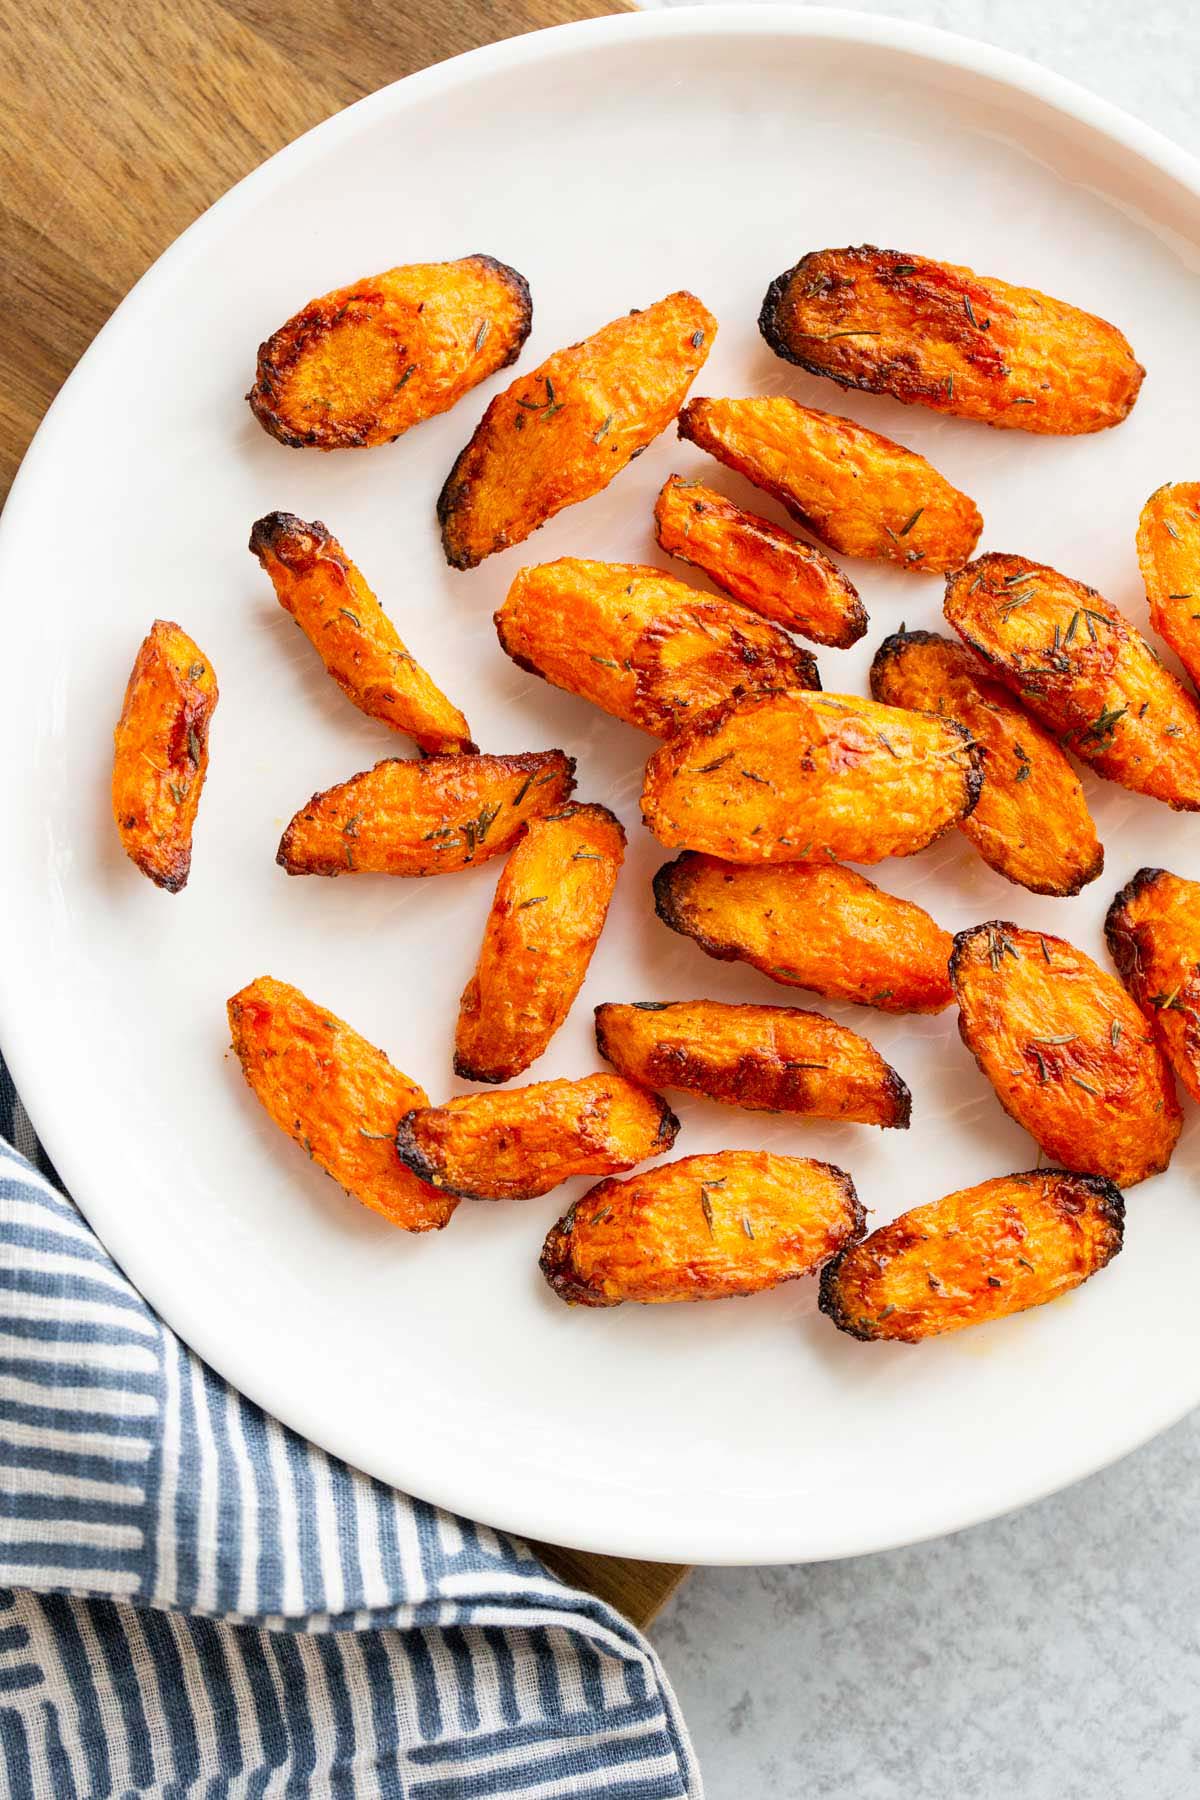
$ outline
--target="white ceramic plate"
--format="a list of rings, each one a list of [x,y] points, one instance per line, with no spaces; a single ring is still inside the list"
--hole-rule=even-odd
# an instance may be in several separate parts
[[[445,1234],[409,1240],[340,1194],[261,1114],[226,1049],[225,997],[261,971],[287,978],[350,1020],[437,1095],[449,1092],[452,1026],[499,866],[432,882],[288,880],[272,860],[282,823],[309,794],[397,750],[397,739],[355,713],[323,674],[244,547],[252,519],[275,507],[324,518],[351,549],[418,655],[461,702],[485,748],[564,746],[579,758],[579,794],[613,803],[629,827],[632,853],[583,994],[535,1078],[593,1069],[591,1007],[604,998],[709,996],[806,1003],[750,972],[716,964],[654,920],[647,884],[661,853],[638,823],[639,776],[651,741],[516,670],[498,650],[490,617],[518,565],[564,553],[653,561],[650,503],[672,468],[739,486],[669,433],[601,495],[467,576],[444,567],[432,513],[441,480],[501,378],[390,448],[331,456],[285,450],[258,429],[243,401],[258,341],[310,295],[391,263],[488,250],[527,273],[536,307],[524,368],[628,308],[688,285],[722,324],[697,392],[784,392],[855,415],[928,453],[985,511],[984,545],[1050,560],[1144,618],[1132,544],[1139,505],[1162,480],[1195,475],[1194,395],[1200,388],[1200,179],[1194,165],[1152,133],[1057,79],[988,49],[908,26],[846,15],[731,8],[608,19],[497,45],[407,80],[336,117],[266,164],[189,230],[124,303],[54,405],[12,495],[0,545],[5,637],[0,683],[5,869],[0,900],[3,1043],[40,1132],[83,1209],[129,1274],[186,1340],[263,1406],[355,1464],[433,1501],[526,1533],[622,1554],[722,1562],[809,1559],[865,1551],[966,1525],[1065,1484],[1140,1443],[1200,1400],[1200,1137],[1193,1114],[1170,1173],[1131,1194],[1126,1251],[1100,1279],[1052,1308],[919,1348],[859,1345],[816,1314],[812,1283],[724,1304],[590,1312],[563,1308],[535,1268],[542,1234],[579,1186],[524,1205],[462,1205]],[[1150,374],[1130,422],[1101,436],[1066,441],[993,432],[811,381],[769,354],[754,325],[766,282],[806,248],[867,240],[959,261],[1078,300],[1126,327]],[[811,1153],[847,1166],[876,1218],[1036,1158],[959,1045],[953,1014],[916,1021],[833,1007],[872,1037],[912,1084],[911,1133],[807,1125],[681,1101],[680,1154],[731,1145]],[[177,899],[154,890],[121,855],[108,810],[110,732],[136,645],[155,614],[179,619],[213,658],[222,689],[189,889]],[[1200,877],[1200,823],[1087,778],[1109,869],[1077,900],[1035,899],[990,873],[959,838],[874,873],[954,929],[996,915],[1066,935],[1102,957],[1101,919],[1110,894],[1144,861]],[[821,654],[825,686],[862,691],[873,647],[900,622],[937,626],[942,584],[857,564],[873,627],[855,652]]]

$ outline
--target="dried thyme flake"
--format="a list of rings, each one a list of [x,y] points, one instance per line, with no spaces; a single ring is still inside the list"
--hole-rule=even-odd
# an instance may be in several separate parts
[[[542,401],[536,401],[523,397],[517,397],[516,405],[528,411],[537,413],[547,418],[562,409],[564,403],[557,399],[551,377],[542,376],[546,390],[546,398]]]
[[[483,806],[476,817],[462,822],[459,827],[468,847],[468,856],[473,857],[476,849],[485,839],[500,810],[499,803],[493,807]]]
[[[1100,750],[1106,750],[1111,747],[1114,740],[1116,726],[1128,710],[1127,704],[1117,708],[1104,708],[1091,724],[1077,732],[1080,743],[1091,742]]]
[[[992,971],[999,969],[1004,954],[1009,954],[1016,960],[1020,960],[1019,955],[1012,941],[999,927],[989,926],[987,930],[988,940],[988,953]]]

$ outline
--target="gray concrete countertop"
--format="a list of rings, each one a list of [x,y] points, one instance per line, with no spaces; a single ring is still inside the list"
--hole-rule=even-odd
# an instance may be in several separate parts
[[[928,1545],[834,1564],[785,1569],[701,1570],[691,1575],[652,1632],[679,1694],[704,1770],[708,1800],[1064,1800],[1184,1800],[1200,1789],[1200,1417],[1196,1415],[1115,1467],[1022,1513]],[[1059,6],[1052,0],[894,0],[859,9],[957,30],[1038,60],[1125,107],[1193,151],[1200,151],[1200,8],[1183,0],[1078,0]]]
[[[1059,1496],[1000,1521],[924,1545],[844,1562],[775,1569],[697,1570],[688,1577],[651,1632],[681,1701],[704,1772],[707,1800],[1187,1800],[1200,1791],[1200,1533],[1200,1417],[1194,1416],[1146,1448]]]

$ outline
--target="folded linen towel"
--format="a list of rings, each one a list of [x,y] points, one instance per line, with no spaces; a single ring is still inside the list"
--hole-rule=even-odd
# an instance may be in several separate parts
[[[436,1800],[520,1794],[526,1800],[699,1800],[701,1779],[675,1701],[652,1647],[618,1612],[554,1579],[522,1543],[397,1493],[299,1438],[228,1386],[177,1339],[128,1283],[59,1186],[0,1060],[0,1792],[65,1800],[119,1796],[384,1796]]]

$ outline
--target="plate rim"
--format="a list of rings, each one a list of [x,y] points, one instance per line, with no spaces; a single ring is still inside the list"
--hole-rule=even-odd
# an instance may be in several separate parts
[[[988,79],[1101,137],[1174,181],[1200,203],[1200,159],[1114,103],[1020,55],[941,28],[843,9],[766,5],[719,4],[622,13],[550,27],[470,50],[399,79],[323,120],[263,161],[210,205],[153,262],[114,310],[73,368],[37,427],[0,516],[0,591],[14,553],[17,519],[56,448],[66,396],[78,388],[111,334],[131,330],[180,262],[272,184],[372,125],[377,116],[401,112],[471,81],[554,57],[565,43],[610,45],[633,39],[741,37],[821,40],[910,55],[939,69]],[[1130,1454],[1194,1410],[1200,1394],[1186,1406],[1146,1412],[1145,1429],[1066,1462],[1070,1467],[1013,1486],[992,1506],[944,1504],[926,1529],[879,1530],[864,1541],[838,1542],[835,1527],[825,1526],[821,1544],[801,1543],[804,1527],[782,1526],[768,1545],[742,1543],[734,1520],[719,1537],[711,1528],[682,1526],[670,1542],[652,1522],[643,1528],[633,1508],[599,1533],[552,1512],[538,1516],[538,1489],[528,1489],[521,1504],[492,1506],[486,1478],[461,1467],[447,1483],[416,1476],[394,1484],[434,1505],[504,1530],[601,1554],[726,1566],[763,1566],[871,1553],[927,1541],[1009,1514],[1074,1484]],[[309,1428],[302,1394],[289,1394],[284,1372],[239,1365],[237,1348],[207,1333],[199,1314],[178,1331],[172,1320],[189,1312],[176,1293],[162,1309],[154,1297],[160,1286],[155,1268],[141,1269],[132,1233],[119,1254],[108,1246],[123,1236],[107,1219],[97,1237],[167,1325],[230,1384],[308,1440],[359,1467],[359,1432]],[[25,1024],[9,959],[0,959],[0,1023],[6,1059],[26,1111],[81,1213],[92,1223],[86,1197],[89,1181],[85,1147],[72,1137],[68,1107],[55,1090],[52,1061],[36,1025]],[[21,919],[0,882],[0,930],[11,945],[19,944]]]

